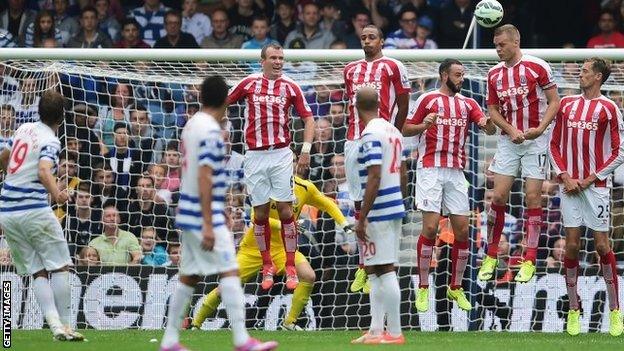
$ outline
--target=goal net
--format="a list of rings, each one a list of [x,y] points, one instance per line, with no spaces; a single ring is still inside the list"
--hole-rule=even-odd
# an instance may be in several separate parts
[[[63,147],[58,172],[59,186],[70,189],[73,196],[68,206],[54,209],[65,231],[75,267],[71,275],[74,324],[79,328],[115,329],[126,328],[158,329],[164,327],[168,299],[176,284],[179,259],[179,233],[173,224],[178,200],[180,156],[177,142],[185,122],[199,109],[198,88],[203,77],[220,73],[231,86],[250,73],[259,70],[258,50],[184,51],[140,50],[122,53],[114,50],[2,50],[0,56],[0,144],[5,144],[19,124],[38,120],[37,104],[40,94],[47,89],[60,90],[67,99],[65,124],[59,132]],[[425,313],[417,313],[413,304],[418,286],[416,243],[422,227],[422,217],[414,208],[413,195],[402,227],[398,274],[400,280],[402,327],[424,331],[451,330],[543,331],[556,332],[564,330],[568,302],[562,267],[565,238],[561,223],[559,188],[555,181],[546,181],[542,193],[545,220],[540,241],[537,277],[526,285],[512,283],[523,248],[522,237],[526,216],[521,179],[514,184],[500,252],[501,262],[494,281],[486,284],[477,281],[476,274],[484,253],[486,226],[485,214],[491,201],[492,177],[486,170],[497,147],[497,136],[486,136],[475,129],[468,136],[466,178],[470,185],[471,216],[470,243],[471,255],[463,286],[474,308],[467,314],[446,299],[446,287],[450,277],[450,248],[454,236],[446,219],[442,219],[430,275],[430,310]],[[285,72],[302,86],[317,123],[308,178],[326,195],[334,199],[349,221],[353,221],[353,206],[346,193],[343,151],[347,121],[342,69],[348,61],[362,57],[361,51],[286,51]],[[317,279],[310,301],[297,322],[306,329],[366,328],[370,322],[368,295],[348,290],[358,264],[356,239],[338,230],[329,216],[309,206],[304,209],[298,223],[304,228],[298,244],[315,270]],[[465,63],[466,75],[462,93],[477,100],[485,108],[485,73],[497,61],[493,50],[385,52],[405,63],[411,84],[411,104],[423,93],[438,87],[437,72],[439,62],[446,57],[456,57]],[[530,52],[550,62],[561,96],[578,92],[578,73],[584,57],[605,56],[615,60],[612,77],[604,84],[604,94],[623,108],[624,55],[603,50],[538,50]],[[228,142],[232,153],[227,164],[230,182],[226,200],[232,231],[238,242],[249,223],[250,208],[242,178],[244,105],[236,104],[228,108]],[[591,235],[585,233],[582,238],[581,271],[578,287],[583,309],[582,331],[605,331],[608,327],[608,303]],[[269,292],[261,291],[256,279],[245,286],[248,327],[276,330],[291,305],[292,295],[278,282]],[[28,329],[44,328],[43,318],[35,301],[29,278],[20,278],[15,272],[4,236],[0,240],[1,279],[12,283],[13,326]],[[612,191],[612,239],[619,267],[624,266],[624,170],[617,170]],[[94,241],[108,228],[116,226],[138,238],[112,255],[105,240]],[[190,315],[194,314],[203,294],[216,287],[215,277],[208,277],[196,290]],[[203,323],[204,330],[228,327],[224,309],[219,308],[217,315]],[[415,142],[408,138],[410,193],[413,194]],[[303,125],[296,117],[292,123],[294,149],[301,146]],[[624,290],[620,279],[620,297]]]

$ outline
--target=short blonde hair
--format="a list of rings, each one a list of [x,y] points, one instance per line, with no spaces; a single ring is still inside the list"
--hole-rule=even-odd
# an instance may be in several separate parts
[[[494,32],[494,36],[498,36],[504,34],[504,33],[508,34],[510,38],[520,41],[520,34],[519,30],[513,25],[511,24],[506,24],[496,28]]]

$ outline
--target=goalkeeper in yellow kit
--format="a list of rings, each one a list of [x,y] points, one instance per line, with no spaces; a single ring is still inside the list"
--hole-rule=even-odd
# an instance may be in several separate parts
[[[334,201],[320,192],[311,182],[295,176],[294,181],[294,192],[296,200],[293,205],[293,209],[295,220],[298,218],[304,205],[309,205],[329,214],[334,219],[337,228],[342,228],[346,234],[353,234],[353,230]],[[293,293],[291,308],[280,328],[287,330],[303,330],[295,324],[301,312],[305,307],[312,291],[315,278],[315,273],[305,256],[296,250],[295,257],[295,266],[299,279],[299,283]],[[255,279],[262,266],[263,261],[254,236],[253,227],[249,227],[242,238],[237,255],[240,279],[243,284]],[[281,232],[280,222],[275,203],[271,201],[269,220],[271,228],[271,254],[278,275],[284,274],[286,257]],[[216,287],[203,298],[202,305],[191,324],[191,328],[199,328],[208,316],[214,316],[220,301],[219,291]]]

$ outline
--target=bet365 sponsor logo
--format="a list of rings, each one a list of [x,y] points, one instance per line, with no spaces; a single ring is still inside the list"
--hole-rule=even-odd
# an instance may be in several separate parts
[[[577,121],[567,120],[566,124],[568,128],[572,128],[585,130],[596,131],[598,128],[598,124],[597,122],[587,121]]]
[[[257,95],[253,94],[252,97],[253,102],[268,103],[286,104],[286,97],[282,96],[268,95]]]
[[[520,86],[518,87],[511,87],[505,90],[498,90],[497,93],[499,99],[501,99],[509,97],[514,97],[518,95],[524,96],[529,94],[529,90],[528,86]]]
[[[372,82],[365,82],[357,84],[354,84],[353,89],[354,92],[358,91],[360,88],[365,87],[370,87],[375,89],[380,92],[382,85],[383,84],[379,81],[374,81]]]

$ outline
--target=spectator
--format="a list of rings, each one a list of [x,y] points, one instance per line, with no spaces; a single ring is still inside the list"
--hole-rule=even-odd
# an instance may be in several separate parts
[[[23,44],[27,27],[33,22],[36,15],[34,11],[26,9],[24,5],[26,1],[22,0],[8,0],[8,8],[1,13],[0,14],[0,28],[5,28],[15,38],[18,43]]]
[[[138,237],[141,235],[142,228],[147,227],[154,227],[159,240],[164,241],[169,241],[169,231],[171,228],[170,218],[168,214],[168,208],[166,204],[156,202],[156,192],[154,179],[148,175],[143,175],[138,180],[135,189],[135,199],[131,202],[128,210],[129,214],[128,226],[131,233]]]
[[[130,233],[119,228],[121,220],[117,209],[113,203],[106,203],[103,208],[102,222],[103,234],[90,241],[88,245],[96,250],[101,260],[102,265],[110,265],[114,266],[118,265],[137,264],[141,261],[141,249],[137,237]]]
[[[82,180],[78,176],[78,171],[77,160],[72,155],[71,157],[62,152],[59,157],[57,184],[59,191],[67,190],[69,194],[72,194],[78,187]],[[66,205],[57,205],[54,211],[57,218],[60,222],[64,219],[66,212]],[[70,199],[71,204],[72,199]]]
[[[276,42],[267,36],[269,29],[269,21],[267,17],[263,16],[258,16],[253,19],[251,29],[253,37],[249,40],[243,43],[241,47],[243,49],[260,49],[269,44]],[[259,63],[256,70],[259,72],[260,68]]]
[[[344,21],[340,19],[340,10],[336,2],[330,1],[325,1],[322,5],[320,11],[322,20],[319,24],[319,28],[323,31],[328,31],[332,33],[336,38],[343,38],[345,34],[346,25]]]
[[[96,197],[95,195],[92,207],[101,208],[104,203],[114,203],[119,211],[123,213],[127,213],[129,198],[129,191],[123,187],[116,185],[114,181],[114,174],[109,164],[103,164],[95,168],[93,176]]]
[[[77,262],[77,266],[100,266],[100,258],[97,250],[92,247],[87,246],[82,248],[79,255]]]
[[[56,48],[61,47],[61,43],[55,39],[53,38],[46,38],[42,40],[41,48]]]
[[[15,111],[15,127],[16,129],[24,123],[36,122],[40,120],[38,109],[39,101],[37,82],[35,78],[30,77],[30,73],[26,73],[24,78],[22,77],[19,84],[20,88],[18,92],[14,95],[14,99],[11,103]]]
[[[130,112],[129,107],[134,101],[132,85],[120,82],[118,84],[108,86],[111,88],[110,97],[110,105],[102,107],[99,111],[99,119],[95,126],[99,133],[102,141],[109,149],[114,146],[114,133],[113,129],[117,123],[125,123],[129,121],[129,116]]]
[[[227,175],[229,186],[235,186],[243,184],[244,176],[244,170],[243,166],[244,160],[244,156],[241,154],[233,150],[232,149],[230,126],[226,127],[228,128],[224,128],[223,133],[224,142],[226,146],[226,154],[224,159],[225,165],[225,171]]]
[[[438,22],[437,37],[437,42],[440,48],[451,48],[456,49],[461,48],[465,39],[469,25],[472,19],[474,8],[471,4],[471,0],[454,0],[453,2],[442,8],[440,12],[443,14]]]
[[[144,6],[135,8],[130,13],[130,17],[135,18],[141,27],[141,36],[148,45],[153,46],[157,40],[166,35],[164,24],[164,19],[165,13],[170,9],[162,5],[160,0],[144,0]]]
[[[291,31],[296,30],[295,9],[291,0],[278,0],[276,6],[276,18],[275,22],[271,25],[270,32],[270,37],[275,39],[282,45],[284,45],[287,36]]]
[[[27,28],[25,36],[25,47],[43,47],[43,41],[46,39],[53,39],[58,45],[62,45],[62,35],[59,29],[56,28],[52,13],[46,10],[42,10],[36,15],[34,22],[30,24]]]
[[[312,92],[307,92],[305,96],[313,115],[317,117],[321,116],[325,116],[329,113],[330,105],[330,89],[325,85],[315,85]]]
[[[419,17],[415,41],[418,49],[429,49],[433,50],[438,48],[437,43],[430,38],[433,28],[433,21],[428,17]]]
[[[163,189],[167,189],[173,193],[178,192],[180,185],[180,154],[178,150],[178,142],[170,142],[167,146],[164,156],[164,162],[167,168],[167,173],[164,181],[161,187]]]
[[[149,167],[149,174],[154,181],[156,192],[156,198],[155,202],[165,203],[167,205],[172,203],[172,192],[167,189],[162,187],[166,175],[167,167],[161,164],[154,164]]]
[[[89,183],[84,182],[79,185],[75,195],[75,203],[68,207],[68,214],[64,221],[63,226],[68,236],[69,247],[72,258],[88,245],[91,240],[102,233],[101,219],[102,215],[101,209],[92,207],[93,201],[93,197],[91,193],[91,187]]]
[[[317,188],[321,188],[322,182],[329,179],[331,175],[329,171],[331,163],[331,159],[336,152],[335,149],[335,143],[333,139],[331,124],[326,118],[320,118],[316,121],[315,136],[310,155],[310,168],[309,179],[314,182]]]
[[[303,43],[303,47],[309,49],[328,49],[331,44],[336,38],[331,32],[321,30],[319,24],[320,17],[318,5],[314,3],[306,3],[303,8],[303,22],[301,26],[289,33],[285,41],[285,45],[289,48],[291,43],[297,39]]]
[[[178,49],[187,48],[193,49],[199,47],[193,35],[181,31],[182,23],[182,17],[179,11],[169,10],[165,15],[165,25],[166,35],[157,40],[154,46],[156,48]]]
[[[354,12],[351,18],[351,24],[352,30],[345,35],[344,40],[346,44],[348,49],[361,49],[361,42],[360,38],[363,28],[371,23],[370,14],[367,10],[363,9],[359,9]]]
[[[15,130],[14,122],[15,118],[15,109],[10,105],[6,104],[4,105],[0,105],[0,149],[4,149],[13,135],[13,131]]]
[[[371,14],[371,18],[372,22],[377,28],[384,29],[389,25],[390,21],[388,16],[392,14],[392,10],[388,7],[386,1],[374,0],[352,0],[349,8],[358,8],[367,10]]]
[[[210,18],[203,13],[197,12],[198,0],[184,0],[182,6],[183,11],[182,14],[183,18],[182,25],[182,31],[193,35],[197,43],[202,43],[203,39],[212,33],[212,27]]]
[[[613,13],[607,10],[603,10],[600,14],[598,25],[600,33],[588,40],[587,47],[590,48],[624,48],[624,34],[618,31],[617,28],[616,18]]]
[[[97,12],[98,21],[99,25],[99,30],[107,34],[112,41],[115,42],[120,40],[120,32],[121,28],[119,23],[116,18],[112,14],[110,8],[110,0],[95,0],[95,8]]]
[[[124,20],[121,25],[122,30],[121,33],[121,40],[115,44],[115,48],[150,48],[150,46],[141,39],[140,34],[140,26],[136,20],[136,19],[128,17]]]
[[[84,167],[84,171],[79,172],[82,179],[90,179],[91,175],[84,172],[94,168],[96,163],[103,162],[103,156],[108,152],[108,148],[102,142],[99,136],[94,132],[98,119],[95,109],[85,104],[79,104],[74,106],[73,110],[67,123],[67,133],[68,137],[76,138],[79,142],[80,146],[79,151],[79,163]]]
[[[18,43],[17,42],[14,38],[12,34],[3,28],[0,28],[0,48],[9,48],[18,47]]]
[[[161,158],[161,153],[164,149],[163,140],[154,136],[154,130],[150,123],[147,111],[143,105],[139,105],[130,110],[130,125],[131,137],[134,144],[138,149],[140,153],[140,158],[142,166],[142,172],[146,170],[149,164],[159,162]]]
[[[142,257],[141,264],[145,265],[154,266],[164,266],[168,264],[169,260],[167,252],[164,246],[156,244],[156,230],[152,227],[145,227],[141,232],[140,239],[140,243],[142,251]]]
[[[80,25],[76,19],[68,14],[67,10],[69,5],[69,0],[54,0],[54,16],[55,25],[61,33],[62,41],[61,39],[62,46],[68,45],[70,39],[78,34],[80,30]]]
[[[211,20],[213,27],[213,31],[211,35],[205,37],[201,45],[202,48],[240,48],[245,39],[243,36],[237,34],[233,34],[228,31],[229,23],[227,12],[221,9],[216,9],[211,16]]]
[[[336,154],[331,157],[331,163],[329,169],[331,175],[330,179],[324,182],[323,191],[327,196],[334,198],[346,219],[351,223],[353,223],[355,210],[354,204],[349,195],[348,186],[346,179],[345,162],[345,157],[341,154]]]
[[[4,63],[0,62],[0,91],[2,91],[2,94],[0,94],[0,104],[9,104],[16,99],[16,96],[19,90],[19,84],[15,76],[15,71],[11,67]],[[2,33],[3,29],[0,27],[0,47],[3,47],[2,40],[3,42]],[[8,41],[11,38],[5,37]],[[12,34],[5,32],[9,36]],[[9,46],[11,47],[17,47],[16,46]],[[12,45],[10,42],[8,45]]]
[[[107,34],[99,30],[98,29],[97,11],[92,6],[88,6],[82,9],[80,19],[81,31],[68,42],[67,46],[73,48],[108,48],[112,47],[112,43]]]
[[[179,243],[169,243],[168,246],[168,251],[170,263],[169,266],[174,267],[175,267],[179,266],[180,260],[180,258],[181,248]]]
[[[141,173],[140,153],[131,142],[129,134],[127,123],[120,122],[115,124],[114,131],[114,146],[109,148],[109,152],[105,155],[111,168],[115,175],[115,184],[119,187],[126,189],[132,185],[136,176]]]
[[[418,44],[416,41],[416,32],[418,24],[418,19],[416,11],[413,7],[408,5],[403,8],[399,14],[399,20],[400,28],[394,32],[390,33],[384,42],[384,48],[391,49],[411,49],[418,48]]]
[[[555,241],[552,249],[550,255],[546,259],[546,264],[547,268],[561,268],[563,265],[565,250],[565,238],[560,238]]]
[[[269,14],[263,11],[257,3],[266,4],[263,0],[258,1],[250,0],[237,0],[235,5],[228,9],[228,17],[230,21],[230,27],[228,28],[231,33],[240,35],[247,39],[251,38],[252,36],[251,26],[254,18],[258,16]]]
[[[329,116],[332,125],[333,133],[333,139],[336,143],[336,150],[344,150],[344,143],[346,139],[347,128],[346,124],[345,103],[341,101],[337,102],[333,102],[330,107]]]

